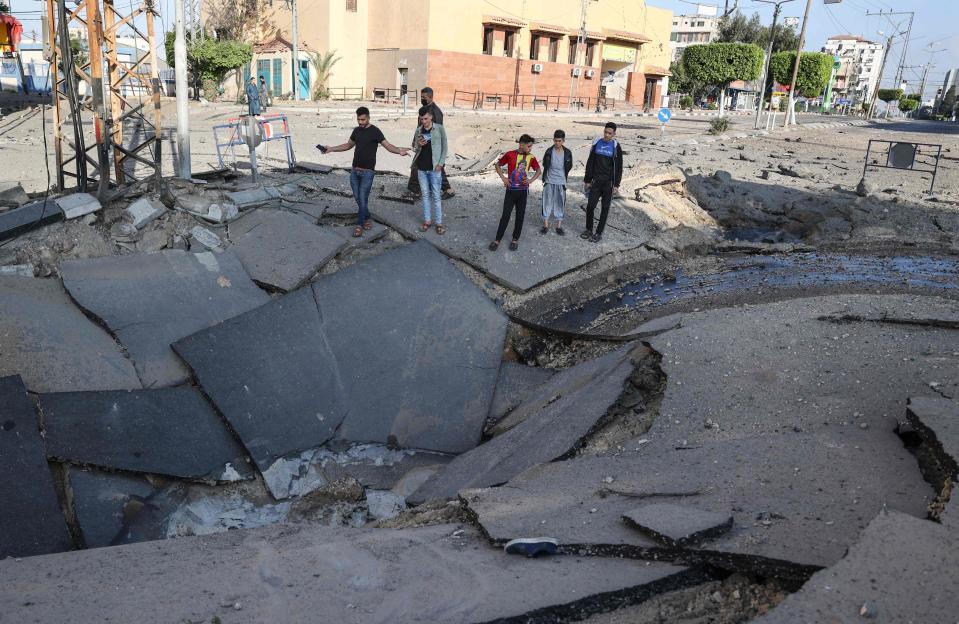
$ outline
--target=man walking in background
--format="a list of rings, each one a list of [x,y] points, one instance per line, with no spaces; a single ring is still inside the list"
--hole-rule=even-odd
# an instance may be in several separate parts
[[[518,149],[507,152],[496,162],[495,169],[506,188],[501,217],[495,239],[488,247],[491,251],[496,251],[507,228],[511,214],[515,210],[513,234],[509,249],[513,251],[517,250],[523,226],[530,184],[536,180],[541,173],[539,162],[530,154],[534,140],[529,134],[523,134],[518,141]],[[530,179],[529,175],[530,169],[536,172]],[[505,173],[502,166],[506,166]]]
[[[553,146],[547,149],[542,160],[544,173],[543,178],[544,186],[542,211],[544,224],[540,230],[541,235],[548,233],[551,215],[556,219],[556,233],[561,236],[566,234],[562,226],[566,201],[566,188],[569,173],[573,166],[573,158],[572,151],[565,147],[565,132],[561,130],[555,130],[553,140]]]
[[[421,99],[421,106],[418,111],[418,116],[421,120],[424,114],[428,112],[432,115],[432,120],[434,124],[443,125],[443,112],[436,104],[433,97],[434,95],[433,89],[427,86],[422,89],[420,93]],[[412,167],[407,190],[406,197],[410,199],[417,199],[421,196],[421,191],[416,168]],[[444,168],[442,171],[442,199],[448,199],[454,196],[455,194],[451,187]],[[411,146],[415,149],[417,145]]]
[[[259,78],[259,93],[261,112],[265,114],[269,103],[270,103],[270,93],[264,76],[262,74]]]
[[[601,241],[607,220],[613,194],[617,193],[621,181],[623,165],[623,156],[620,144],[615,140],[616,124],[608,121],[604,129],[604,136],[592,145],[587,161],[584,179],[588,196],[586,229],[580,237],[595,243]],[[601,212],[598,225],[594,234],[593,227],[595,208],[601,199]]]
[[[350,185],[358,207],[357,225],[354,229],[353,237],[362,237],[364,230],[372,230],[372,221],[369,216],[368,201],[374,180],[377,148],[381,145],[390,152],[406,157],[410,151],[405,148],[398,148],[387,141],[380,129],[370,123],[370,113],[368,107],[359,107],[356,111],[357,125],[347,142],[333,147],[317,145],[322,153],[349,151],[355,147],[350,178]]]
[[[259,89],[258,89],[255,76],[251,76],[250,80],[245,89],[245,94],[247,98],[248,111],[248,115],[256,116],[261,114]]]

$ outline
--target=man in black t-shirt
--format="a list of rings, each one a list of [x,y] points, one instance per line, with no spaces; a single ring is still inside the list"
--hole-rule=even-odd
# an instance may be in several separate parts
[[[350,183],[358,208],[358,221],[353,233],[353,237],[361,237],[364,230],[372,229],[372,221],[369,217],[368,201],[374,180],[377,148],[381,145],[390,152],[404,156],[408,156],[409,150],[405,148],[399,148],[388,142],[382,132],[375,126],[370,123],[370,114],[367,107],[359,107],[356,111],[357,125],[347,142],[333,147],[318,145],[322,153],[349,151],[355,147],[350,178]]]
[[[434,91],[428,86],[421,90],[421,106],[418,111],[418,118],[421,119],[425,113],[430,113],[432,116],[433,123],[443,125],[443,112],[436,104],[433,99]],[[408,185],[407,196],[411,199],[416,199],[420,197],[421,191],[416,168],[412,167]],[[444,166],[442,173],[442,199],[448,199],[456,195],[451,188]],[[417,146],[413,145],[414,150]]]

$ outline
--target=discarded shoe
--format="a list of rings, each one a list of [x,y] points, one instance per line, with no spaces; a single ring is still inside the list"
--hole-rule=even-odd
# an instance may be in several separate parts
[[[533,538],[520,538],[509,541],[504,548],[505,552],[509,554],[520,554],[525,556],[531,558],[541,555],[553,555],[557,553],[558,547],[558,542],[555,538],[545,537],[537,537]]]

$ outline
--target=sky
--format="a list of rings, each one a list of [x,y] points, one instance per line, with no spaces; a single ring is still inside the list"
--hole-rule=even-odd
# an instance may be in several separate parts
[[[843,0],[838,4],[823,5],[823,0],[812,0],[804,50],[819,51],[829,36],[839,34],[858,34],[870,39],[883,40],[876,32],[882,30],[887,38],[898,23],[897,32],[904,32],[908,24],[908,15],[879,16],[866,14],[882,11],[915,12],[911,36],[906,55],[904,77],[914,88],[918,88],[924,65],[931,63],[927,79],[925,97],[930,99],[941,84],[948,69],[959,68],[959,0]],[[13,14],[23,21],[27,35],[35,28],[39,33],[42,2],[38,0],[9,0]],[[883,78],[883,86],[891,87],[901,56],[904,36],[898,36],[894,42]],[[772,22],[773,6],[754,0],[739,0],[739,10],[748,16],[758,12],[765,24]],[[647,0],[647,4],[672,10],[676,14],[694,13],[696,2],[689,0]],[[164,29],[173,27],[174,0],[157,0],[161,15],[160,24]],[[802,17],[805,0],[792,0],[784,4],[781,17]],[[705,4],[718,3],[722,11],[724,0],[706,0]],[[598,0],[602,2],[628,2],[633,0]],[[135,0],[115,0],[121,5]],[[448,0],[452,2],[482,0]],[[729,0],[731,6],[736,0]]]

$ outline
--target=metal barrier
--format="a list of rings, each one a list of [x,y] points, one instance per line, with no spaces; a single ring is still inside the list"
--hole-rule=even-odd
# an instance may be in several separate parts
[[[284,141],[287,160],[289,171],[292,172],[296,162],[292,142],[292,136],[287,116],[281,114],[258,116],[256,121],[262,130],[263,142],[278,141]],[[246,140],[242,137],[240,127],[243,119],[237,118],[227,119],[227,123],[213,126],[213,131],[218,160],[221,168],[226,168],[221,148],[232,148],[239,145],[246,146]],[[221,133],[226,130],[226,140],[221,142]]]
[[[365,89],[362,87],[340,87],[327,89],[330,95],[330,99],[335,100],[363,100]]]
[[[525,111],[528,107],[534,111],[539,109],[548,110],[576,109],[582,111],[592,111],[596,108],[597,98],[593,97],[572,97],[561,95],[547,95],[513,94],[474,92],[455,90],[453,100],[453,107],[468,107],[474,109],[490,109],[496,110],[503,108],[510,111],[513,106]],[[601,97],[597,99],[602,109],[615,109],[616,103],[615,98]]]
[[[468,102],[470,108],[476,109],[477,96],[478,94],[474,92],[455,90],[453,100],[453,107],[456,108],[458,100],[465,102]]]

